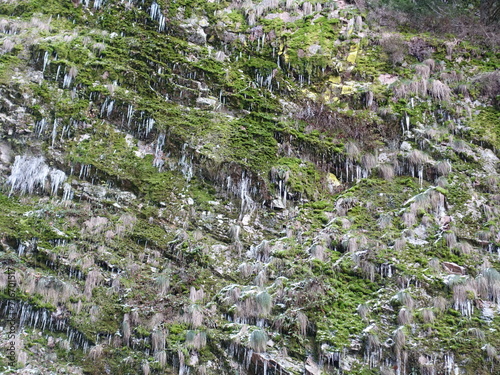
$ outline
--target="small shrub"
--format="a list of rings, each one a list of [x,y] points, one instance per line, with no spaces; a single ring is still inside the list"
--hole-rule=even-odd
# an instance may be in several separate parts
[[[269,293],[268,293],[264,291],[262,292],[261,292],[255,296],[255,300],[257,307],[257,312],[259,316],[267,316],[270,312],[272,308],[272,298]]]
[[[268,338],[268,337],[267,333],[263,330],[254,330],[251,334],[249,340],[249,344],[252,349],[258,353],[267,351],[266,350]]]
[[[434,49],[423,39],[418,37],[413,37],[410,41],[408,50],[409,54],[415,57],[420,61],[423,61],[429,58],[432,54]]]
[[[388,57],[388,61],[394,65],[398,65],[402,63],[405,57],[408,52],[408,47],[401,36],[398,34],[386,34],[381,37],[380,44],[384,53],[386,53]]]

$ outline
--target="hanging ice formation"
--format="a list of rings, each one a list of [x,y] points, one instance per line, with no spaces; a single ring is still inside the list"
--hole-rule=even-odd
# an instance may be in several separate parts
[[[17,155],[12,168],[11,174],[7,180],[7,184],[11,186],[10,195],[15,191],[32,194],[37,188],[41,188],[42,190],[49,191],[51,195],[55,195],[60,187],[66,179],[66,175],[63,171],[47,166],[43,157],[37,157],[25,155]],[[50,181],[50,189],[46,186],[48,181]]]
[[[161,133],[158,137],[156,144],[155,155],[153,162],[153,166],[161,170],[164,164],[164,154],[163,149],[165,142],[165,133]]]
[[[162,13],[160,6],[155,2],[153,2],[150,8],[150,17],[154,20],[158,21],[158,31],[162,32],[163,31],[165,30],[166,22],[165,16]]]

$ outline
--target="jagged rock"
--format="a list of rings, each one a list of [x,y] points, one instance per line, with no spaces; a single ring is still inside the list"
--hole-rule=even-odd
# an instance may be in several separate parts
[[[216,99],[203,97],[200,97],[196,99],[196,103],[199,107],[204,108],[215,108],[218,102]]]
[[[0,141],[0,168],[1,170],[5,170],[9,166],[11,162],[13,157],[13,153],[12,149],[8,143]]]
[[[408,152],[412,150],[412,148],[411,144],[405,141],[401,143],[400,148],[403,152],[404,151]]]
[[[321,46],[317,44],[312,44],[314,45],[309,46],[308,50],[308,54],[311,56],[315,55],[316,54],[321,50]]]
[[[194,31],[189,34],[187,39],[191,42],[197,44],[202,45],[206,44],[207,36],[205,32],[202,27],[197,27]]]
[[[305,364],[305,375],[320,375],[321,373],[321,371],[317,364],[315,363],[311,357],[308,357]]]
[[[286,205],[283,203],[282,199],[276,198],[278,199],[273,199],[271,204],[274,209],[286,209]]]
[[[443,262],[442,265],[446,272],[459,275],[465,275],[466,273],[466,268],[458,265],[452,262]]]

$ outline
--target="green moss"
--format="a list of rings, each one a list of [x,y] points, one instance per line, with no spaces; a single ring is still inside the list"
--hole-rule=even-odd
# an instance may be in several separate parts
[[[471,119],[468,124],[472,129],[472,136],[476,142],[486,145],[490,145],[496,150],[500,149],[500,126],[497,125],[500,123],[500,112],[492,107],[483,107],[478,114]]]

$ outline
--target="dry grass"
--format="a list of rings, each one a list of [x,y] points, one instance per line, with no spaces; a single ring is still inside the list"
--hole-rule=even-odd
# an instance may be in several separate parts
[[[84,294],[87,298],[91,298],[93,289],[97,286],[102,282],[103,278],[101,274],[98,270],[91,270],[87,275],[85,283],[85,287]]]
[[[480,341],[484,341],[485,339],[485,334],[481,329],[477,328],[470,328],[468,331],[468,333],[476,339]]]
[[[402,238],[399,238],[398,240],[397,238],[394,244],[394,249],[396,252],[400,252],[405,248],[406,244],[406,239]]]
[[[246,278],[248,278],[253,272],[253,268],[251,264],[249,263],[244,262],[243,264],[242,262],[238,268],[239,274],[240,272],[241,277]]]
[[[500,303],[500,273],[493,268],[487,268],[482,271],[482,275],[486,280],[488,287],[488,295],[489,299],[496,303]]]
[[[202,324],[204,319],[204,315],[202,307],[198,305],[194,304],[189,307],[189,308],[186,315],[185,313],[185,319],[186,321],[191,327],[196,328],[200,327]]]
[[[403,347],[405,346],[406,342],[406,335],[402,329],[398,329],[394,334],[394,348],[396,353],[400,353]]]
[[[130,323],[135,326],[136,325],[140,324],[141,322],[138,311],[137,310],[133,310],[130,314]]]
[[[465,316],[471,316],[474,310],[473,301],[476,298],[477,294],[474,283],[470,282],[467,282],[463,284],[454,285],[452,289],[453,293],[454,309],[459,311]]]
[[[128,346],[130,340],[131,334],[130,318],[129,314],[124,314],[123,320],[122,322],[122,326],[123,340],[126,346]]]
[[[469,242],[459,242],[455,248],[458,250],[459,254],[464,255],[470,255],[475,250]]]
[[[438,258],[432,258],[428,263],[429,268],[435,272],[439,272],[441,269],[441,264]]]
[[[352,160],[356,160],[359,159],[361,152],[357,144],[353,142],[347,142],[345,146],[345,152],[347,157]]]
[[[430,85],[428,89],[429,93],[433,98],[439,101],[442,101],[447,102],[450,100],[451,90],[448,86],[448,85],[438,80],[432,80]]]
[[[377,163],[377,158],[372,154],[364,154],[361,159],[361,162],[364,169],[369,173],[370,173],[372,169],[376,167]]]
[[[157,289],[158,293],[160,296],[164,296],[168,293],[170,286],[170,278],[169,274],[160,274],[155,278],[155,282]]]
[[[484,352],[485,351],[489,361],[494,361],[498,360],[497,349],[492,345],[488,343],[483,348]]]
[[[96,345],[91,348],[88,355],[91,360],[95,361],[103,357],[104,353],[104,349],[102,345]]]
[[[417,220],[416,212],[413,210],[412,210],[405,212],[402,216],[402,220],[404,224],[407,228],[411,228],[412,227],[416,224]]]
[[[148,323],[148,327],[153,330],[157,329],[165,320],[165,316],[161,313],[156,313],[155,312]]]
[[[203,348],[206,346],[207,340],[207,336],[205,332],[201,331],[197,331],[189,330],[186,334],[186,346],[189,348],[193,348],[198,350]]]
[[[299,332],[302,336],[306,336],[307,332],[307,328],[309,324],[309,321],[307,317],[303,312],[299,311],[298,311],[296,315],[296,321]]]
[[[411,151],[407,157],[407,160],[411,165],[416,166],[420,166],[428,162],[430,160],[429,159],[428,155],[423,152],[415,149]]]
[[[480,88],[482,96],[492,99],[497,102],[498,95],[500,95],[500,69],[490,72],[482,73],[473,78],[473,82]]]
[[[59,340],[58,346],[60,349],[67,352],[71,350],[71,346],[69,341],[67,340],[61,340],[60,342]]]
[[[430,58],[423,61],[423,64],[427,65],[429,67],[430,71],[431,72],[432,72],[436,69],[436,65],[435,60]]]
[[[399,311],[397,319],[399,325],[406,325],[411,324],[411,323],[413,319],[412,313],[407,309],[405,308],[403,308]]]
[[[258,315],[262,317],[267,316],[271,312],[272,306],[272,298],[270,294],[265,291],[258,293],[255,297],[256,311]]]
[[[415,71],[417,76],[425,80],[426,80],[429,78],[431,70],[430,66],[424,63],[420,64],[417,64],[415,67]]]
[[[380,375],[395,375],[395,371],[391,368],[389,367],[383,366],[381,367],[380,368]]]
[[[358,251],[358,243],[356,239],[357,238],[352,237],[348,239],[347,244],[347,248],[348,252],[354,253]]]
[[[360,261],[360,266],[364,277],[368,279],[372,282],[375,280],[376,268],[374,264],[368,261],[364,260]]]
[[[154,331],[151,335],[151,341],[152,349],[155,354],[160,351],[163,351],[165,348],[166,338],[166,334],[164,330],[156,330],[158,331]]]
[[[266,269],[262,269],[257,275],[254,280],[254,284],[257,286],[262,287],[268,282],[268,278],[267,276]]]
[[[165,350],[163,350],[158,352],[153,356],[158,363],[160,367],[160,368],[164,368],[166,366],[167,362],[167,355]]]
[[[436,164],[436,171],[439,176],[446,176],[450,174],[452,170],[452,168],[451,163],[447,160],[443,160],[445,161],[441,161]]]
[[[254,252],[256,260],[258,260],[265,263],[269,262],[270,258],[271,246],[269,241],[265,240],[255,247]]]
[[[104,232],[108,224],[109,220],[105,217],[101,217],[97,216],[99,217],[93,217],[83,223],[83,227],[81,231],[82,235],[89,235],[94,236],[100,234]]]
[[[78,294],[77,290],[70,284],[62,281],[54,277],[43,277],[38,280],[35,286],[33,292],[39,294],[44,297],[45,300],[55,305],[58,303],[68,301],[70,297],[74,296]],[[31,280],[31,285],[26,285],[29,287],[25,290],[29,290],[33,285],[35,280]]]
[[[404,291],[400,291],[395,296],[398,301],[409,310],[412,310],[414,307],[415,303],[413,299],[409,293]]]
[[[424,322],[425,323],[430,324],[428,323],[433,323],[435,319],[435,317],[434,313],[432,309],[427,308],[422,310],[422,318]]]
[[[240,237],[241,227],[237,225],[231,225],[229,229],[228,234],[229,237],[233,243],[236,242],[240,241]]]
[[[205,292],[201,288],[198,290],[197,290],[193,287],[191,287],[190,290],[190,295],[189,297],[192,302],[203,301],[205,297]]]
[[[357,311],[359,315],[363,320],[367,320],[368,316],[370,312],[368,305],[364,304],[360,304],[357,309]]]

